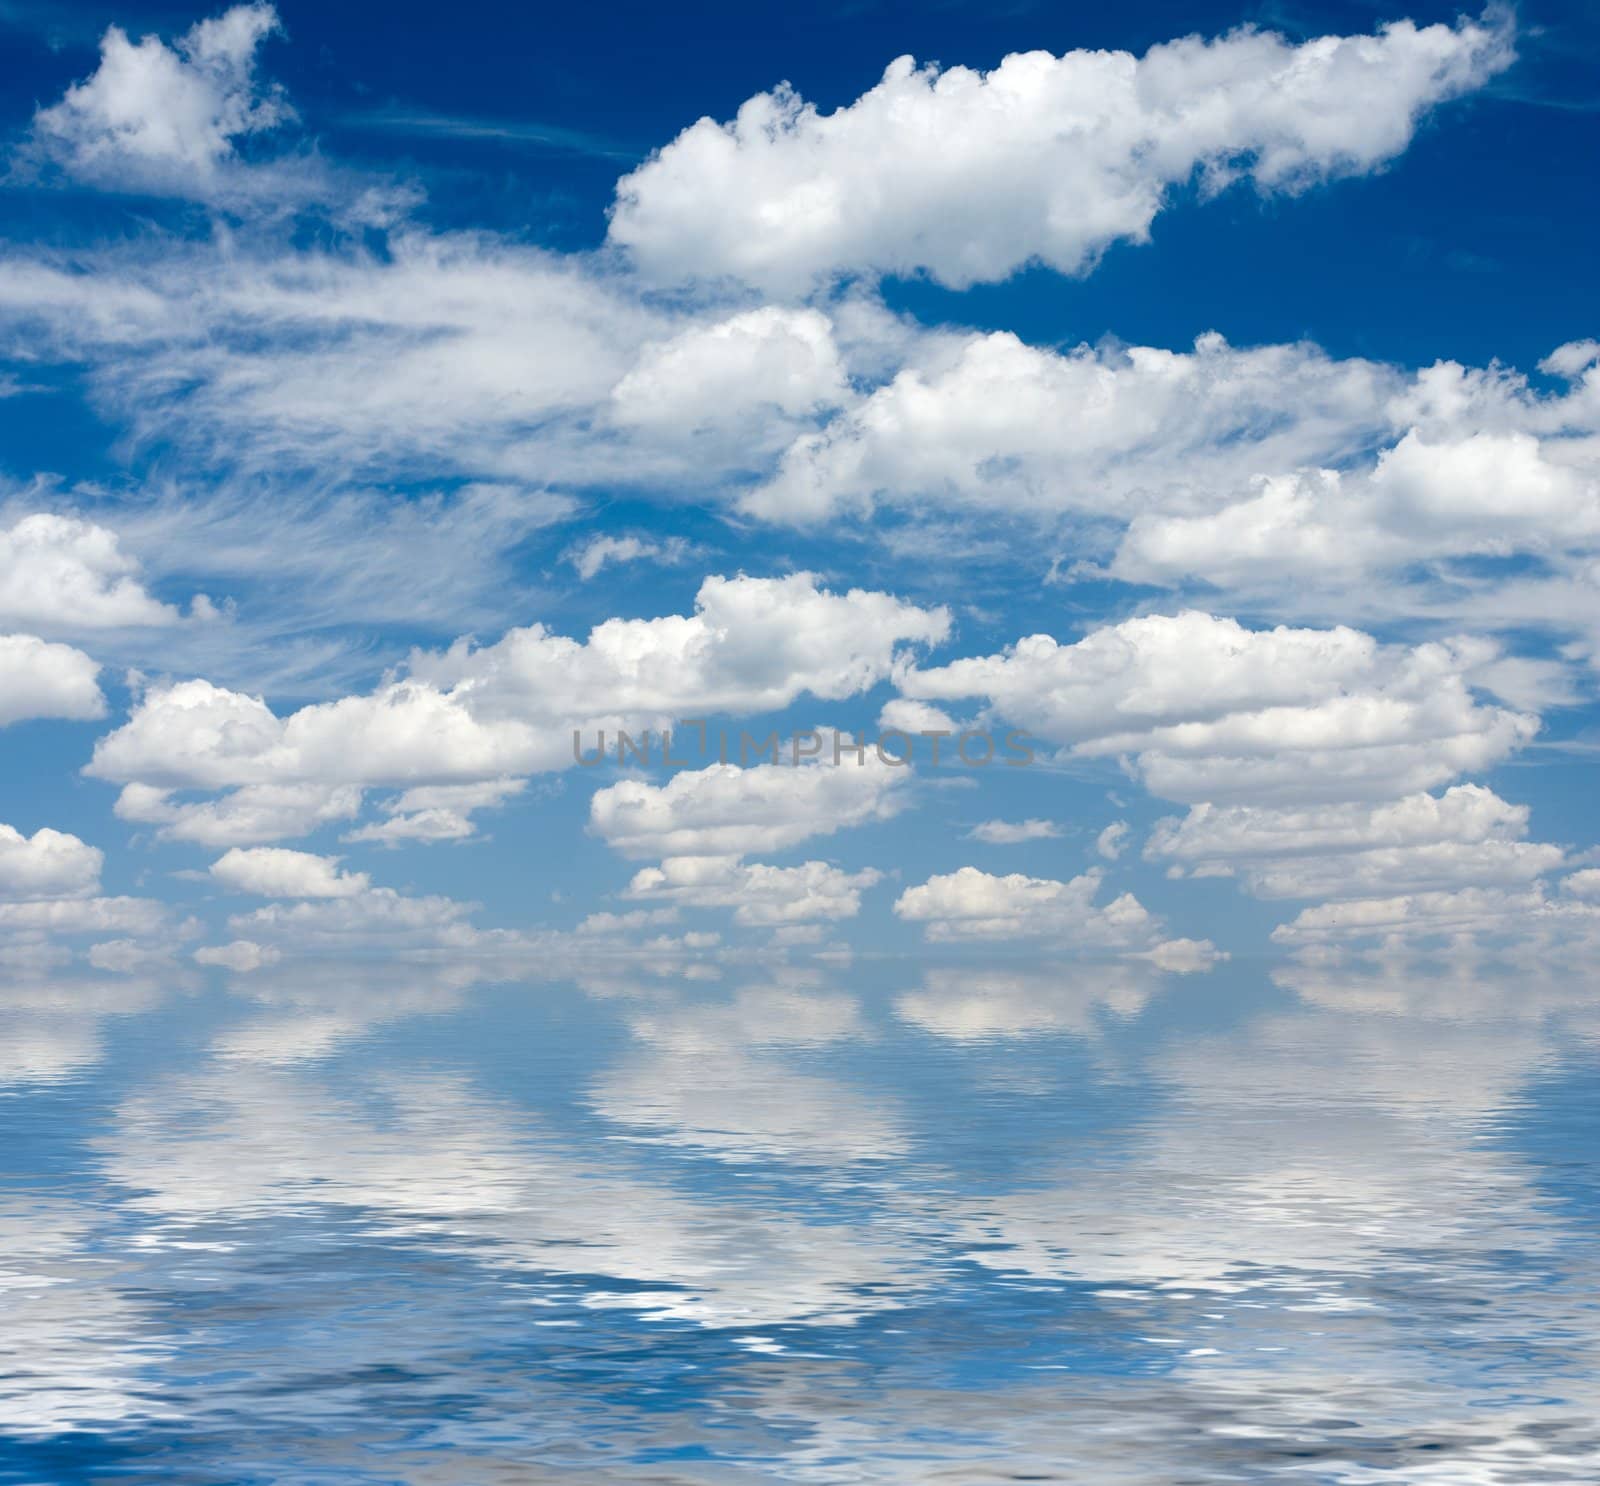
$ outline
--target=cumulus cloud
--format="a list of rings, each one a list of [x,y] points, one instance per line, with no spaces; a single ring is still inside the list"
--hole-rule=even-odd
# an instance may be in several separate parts
[[[969,510],[992,517],[1084,515],[1123,523],[1149,504],[1183,507],[1197,499],[1224,499],[1261,472],[1326,464],[1353,457],[1385,427],[1384,399],[1402,384],[1391,368],[1357,359],[1337,361],[1306,344],[1236,349],[1216,334],[1203,335],[1188,353],[1152,347],[1082,347],[1065,354],[1028,345],[1009,332],[930,338],[888,382],[852,403],[818,432],[801,435],[788,449],[772,478],[741,497],[741,510],[766,520],[803,525],[884,505]]]
[[[1152,936],[1157,923],[1133,895],[1125,893],[1103,906],[1095,905],[1103,880],[1097,868],[1068,881],[1034,878],[1019,874],[997,876],[965,866],[954,873],[937,875],[903,892],[893,907],[900,918],[924,925],[928,939],[938,942],[1022,938],[1046,938],[1086,949],[1141,948]]]
[[[938,701],[976,697],[1031,734],[1086,756],[1126,756],[1153,793],[1182,801],[1382,798],[1437,785],[1498,762],[1534,735],[1538,719],[1478,702],[1466,677],[1496,653],[1493,646],[1470,641],[1387,647],[1353,628],[1250,630],[1232,620],[1187,610],[1175,616],[1145,616],[1095,630],[1068,646],[1046,635],[1031,636],[1000,655],[961,660],[937,669],[901,668],[897,684],[908,697]]]
[[[367,873],[340,872],[337,859],[278,847],[234,848],[211,865],[210,877],[229,891],[271,898],[304,899],[348,898],[362,894],[371,886]]]
[[[105,701],[96,680],[100,668],[89,656],[70,646],[27,635],[0,635],[0,726],[36,718],[95,719],[105,715]]]
[[[406,675],[389,679],[374,692],[311,705],[280,719],[263,700],[194,679],[150,688],[126,724],[100,740],[86,773],[126,784],[118,814],[160,823],[165,834],[226,845],[282,838],[354,809],[362,789],[378,785],[477,785],[574,763],[573,731],[668,729],[678,717],[781,709],[805,693],[831,701],[862,691],[888,675],[902,645],[937,641],[949,630],[947,612],[910,606],[888,594],[857,590],[838,595],[820,587],[812,574],[773,579],[709,577],[701,586],[694,615],[604,622],[583,642],[552,634],[541,625],[512,631],[489,648],[462,641],[443,653],[414,652]],[[174,801],[173,790],[234,790],[219,802]]]
[[[842,763],[762,764],[747,768],[727,763],[675,774],[664,786],[628,778],[597,792],[590,802],[590,828],[622,855],[647,858],[732,856],[781,850],[812,838],[894,815],[905,805],[907,768],[883,764],[869,747],[859,764],[846,757]]]
[[[882,874],[871,868],[850,873],[829,863],[812,860],[791,868],[744,862],[732,856],[674,856],[635,874],[626,893],[633,899],[657,899],[694,908],[736,908],[735,922],[745,927],[776,927],[813,921],[854,918],[860,910],[860,892],[880,882]]]
[[[93,631],[127,627],[172,625],[180,617],[174,608],[153,598],[140,583],[138,563],[121,550],[118,533],[80,518],[41,512],[24,516],[7,529],[0,529],[0,622],[49,633]]]
[[[779,291],[800,291],[836,274],[911,274],[921,271],[954,288],[1004,278],[1029,261],[1081,273],[1114,241],[1143,242],[1173,188],[1199,175],[1208,194],[1246,176],[1263,192],[1295,191],[1329,178],[1371,172],[1404,151],[1422,114],[1440,102],[1483,85],[1513,59],[1510,36],[1499,21],[1419,27],[1401,20],[1371,36],[1319,37],[1297,46],[1272,33],[1241,30],[1211,41],[1191,37],[1154,47],[1142,57],[1107,51],[1012,54],[991,72],[917,65],[909,56],[892,62],[880,83],[850,105],[824,115],[786,86],[748,99],[728,125],[703,118],[618,184],[609,237],[651,275],[673,280],[729,275]]]
[[[102,188],[206,200],[240,191],[238,142],[276,127],[294,116],[277,88],[261,84],[255,74],[256,54],[263,40],[277,28],[277,15],[268,3],[237,6],[214,18],[202,21],[170,46],[152,34],[135,41],[114,25],[103,36],[99,66],[92,76],[70,88],[58,103],[38,110],[32,123],[35,152],[77,179]]]
[[[645,345],[635,365],[612,391],[613,415],[620,423],[665,429],[686,436],[727,423],[809,415],[844,401],[848,391],[845,372],[829,319],[817,310],[763,306],[711,324],[691,326],[670,339]]]
[[[1561,867],[1565,854],[1560,846],[1526,841],[1529,808],[1505,802],[1490,789],[1465,783],[1438,795],[1416,794],[1376,806],[1361,802],[1298,808],[1196,805],[1186,818],[1163,820],[1154,830],[1145,854],[1201,877],[1241,872],[1252,892],[1264,898],[1349,898],[1390,894],[1402,889],[1445,889],[1475,885],[1528,883]]]
[[[0,822],[0,900],[10,901],[85,897],[98,889],[104,854],[72,834],[42,827],[29,838],[11,826]]]

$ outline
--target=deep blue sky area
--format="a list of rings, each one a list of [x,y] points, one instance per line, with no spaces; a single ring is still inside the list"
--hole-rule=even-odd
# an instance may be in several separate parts
[[[1014,50],[1143,49],[1182,34],[1215,35],[1247,24],[1299,38],[1366,30],[1399,14],[1424,24],[1464,14],[1460,6],[1158,4],[735,6],[303,5],[278,7],[287,36],[268,41],[263,57],[326,152],[422,181],[436,225],[490,227],[566,250],[598,246],[616,177],[702,115],[727,119],[750,94],[786,80],[824,111],[853,101],[897,55],[986,69]],[[1443,357],[1480,365],[1496,358],[1528,370],[1600,305],[1593,269],[1600,151],[1600,11],[1547,1],[1519,6],[1518,63],[1479,95],[1452,103],[1425,124],[1411,149],[1380,173],[1283,199],[1236,190],[1203,211],[1168,211],[1153,226],[1157,252],[1116,244],[1093,276],[1074,281],[1040,270],[955,295],[924,283],[889,287],[889,301],[963,324],[1017,327],[1041,344],[1119,338],[1178,347],[1211,328],[1242,344],[1309,337],[1333,352],[1421,364]],[[0,93],[12,100],[11,128],[90,69],[105,25],[171,34],[193,21],[188,6],[7,5]],[[49,233],[65,204],[31,202]],[[481,125],[474,137],[444,123]]]

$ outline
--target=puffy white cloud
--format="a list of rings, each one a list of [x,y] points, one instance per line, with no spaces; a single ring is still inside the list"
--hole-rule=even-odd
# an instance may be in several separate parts
[[[471,681],[473,710],[488,716],[516,715],[529,704],[573,721],[611,717],[677,717],[699,712],[751,713],[786,707],[803,693],[831,701],[854,695],[887,676],[900,646],[940,642],[950,630],[947,610],[913,607],[888,593],[858,589],[836,594],[820,586],[814,574],[799,572],[780,578],[708,577],[698,590],[694,615],[638,620],[611,619],[593,629],[586,644],[556,636],[538,626],[510,631],[497,645],[479,650],[462,641],[443,654],[412,657],[412,675],[445,687]]]
[[[676,280],[727,274],[779,290],[798,290],[834,274],[926,273],[952,287],[1000,279],[1032,260],[1079,273],[1116,240],[1144,241],[1171,188],[1200,173],[1209,192],[1247,175],[1261,191],[1294,191],[1326,178],[1369,172],[1405,150],[1420,115],[1440,101],[1480,86],[1513,60],[1509,36],[1494,24],[1418,27],[1402,20],[1372,36],[1320,37],[1295,46],[1276,34],[1242,30],[1208,42],[1193,36],[1154,47],[1141,58],[1110,51],[1011,54],[989,73],[894,60],[880,83],[845,108],[823,115],[786,86],[748,99],[726,126],[704,117],[618,184],[609,237],[651,274]]]
[[[105,714],[105,702],[96,679],[100,668],[89,656],[70,646],[27,635],[0,635],[0,726],[35,718],[94,719]]]
[[[8,824],[0,823],[0,901],[86,897],[98,888],[104,853],[71,834],[43,827],[29,838]]]
[[[1081,347],[1067,355],[1030,346],[1008,332],[930,338],[912,363],[815,433],[804,434],[787,450],[773,478],[740,498],[741,510],[768,520],[802,524],[887,505],[971,510],[995,519],[1077,513],[1124,523],[1143,508],[1183,509],[1199,501],[1213,504],[1245,488],[1255,474],[1352,459],[1389,425],[1384,402],[1403,385],[1391,368],[1360,360],[1335,361],[1307,344],[1236,349],[1216,334],[1201,336],[1190,353],[1147,347]]]
[[[675,774],[664,786],[628,778],[597,792],[591,800],[590,828],[625,856],[649,858],[722,857],[781,850],[817,836],[891,816],[904,806],[906,768],[882,764],[869,746],[862,762],[779,764],[763,764],[747,768],[727,763]]]
[[[328,823],[357,815],[363,796],[359,786],[325,786],[317,784],[245,785],[213,801],[174,801],[172,791],[133,781],[121,791],[113,809],[119,819],[158,825],[161,838],[213,847],[223,847],[302,836]]]
[[[691,326],[669,339],[645,345],[636,364],[612,391],[613,415],[621,424],[647,426],[686,436],[721,425],[808,415],[843,402],[848,391],[844,368],[828,319],[820,311],[763,306],[715,323]]]
[[[171,47],[151,34],[134,43],[121,28],[112,25],[102,38],[100,65],[92,77],[71,87],[61,101],[36,113],[33,123],[34,148],[75,177],[101,187],[207,199],[238,188],[236,141],[273,128],[293,116],[276,89],[262,86],[254,76],[256,53],[263,39],[277,27],[276,13],[269,4],[240,5],[196,25]]]
[[[1528,807],[1509,804],[1481,785],[1458,785],[1437,796],[1418,794],[1376,806],[1356,802],[1297,809],[1197,805],[1186,818],[1161,821],[1152,834],[1146,855],[1171,861],[1201,877],[1242,871],[1252,892],[1264,898],[1346,898],[1387,895],[1400,891],[1527,883],[1560,867],[1565,856],[1560,846],[1526,841]]]
[[[370,888],[370,878],[366,873],[340,872],[337,859],[278,847],[233,848],[210,866],[210,876],[229,891],[271,898],[313,899],[348,898],[362,894]]]
[[[121,550],[118,533],[80,518],[41,512],[21,517],[9,529],[0,529],[0,621],[50,633],[92,631],[131,626],[165,626],[177,622],[177,610],[154,599],[139,582],[139,564]]]
[[[1495,654],[1494,646],[1468,641],[1389,647],[1352,628],[1249,630],[1235,621],[1190,611],[1174,616],[1149,616],[1098,629],[1070,646],[1043,634],[1026,638],[1001,655],[961,660],[938,669],[901,668],[897,684],[910,697],[939,701],[977,697],[1032,734],[1085,755],[1128,755],[1148,788],[1158,795],[1188,802],[1231,799],[1259,802],[1383,798],[1444,783],[1465,772],[1488,768],[1534,735],[1538,719],[1477,702],[1466,677]]]
[[[1570,874],[1562,882],[1563,891],[1584,900],[1600,900],[1600,868],[1588,868]]]
[[[202,946],[194,951],[193,957],[198,964],[209,966],[220,966],[236,973],[248,973],[273,964],[282,957],[278,948],[240,939],[221,946]]]
[[[362,789],[377,785],[475,785],[572,765],[574,731],[664,729],[688,714],[759,712],[786,706],[803,693],[838,700],[886,678],[902,644],[938,641],[948,630],[949,616],[870,591],[828,592],[804,572],[779,579],[707,578],[692,616],[606,621],[581,642],[552,634],[541,625],[512,631],[494,646],[479,648],[464,640],[443,653],[413,653],[408,674],[387,680],[375,692],[307,706],[281,720],[263,700],[194,680],[150,688],[123,726],[100,740],[86,773],[129,784],[117,808],[124,817],[161,823],[167,835],[221,845],[279,838],[350,812]],[[238,791],[220,801],[175,803],[169,793],[182,788]]]
[[[1032,840],[1056,838],[1062,834],[1059,826],[1051,820],[1030,818],[1019,822],[1013,822],[997,819],[982,822],[966,833],[969,838],[993,845],[1015,844]]]
[[[822,861],[809,861],[792,868],[745,862],[727,856],[673,856],[634,875],[626,896],[637,899],[660,899],[695,908],[735,907],[735,921],[743,926],[772,927],[814,921],[853,918],[859,913],[861,891],[880,882],[882,874],[872,868],[850,873]]]
[[[1133,895],[1125,893],[1102,907],[1094,903],[1102,885],[1102,873],[1095,868],[1067,882],[1015,874],[997,876],[965,866],[954,873],[933,876],[926,883],[905,890],[894,905],[894,912],[903,919],[925,925],[928,938],[935,941],[1047,938],[1087,949],[1140,947],[1150,939],[1157,923]]]
[[[1477,432],[1429,441],[1411,428],[1368,469],[1349,476],[1326,469],[1259,478],[1255,492],[1206,515],[1137,514],[1109,567],[1114,575],[1137,583],[1173,583],[1192,576],[1219,585],[1249,587],[1269,578],[1304,574],[1317,578],[1396,568],[1417,560],[1530,553],[1551,556],[1600,544],[1600,490],[1594,470],[1562,462],[1563,450],[1524,431]]]
[[[1322,904],[1301,911],[1294,920],[1273,930],[1273,941],[1300,949],[1368,937],[1397,942],[1408,938],[1494,934],[1509,927],[1526,928],[1549,908],[1543,892],[1536,886],[1520,889],[1468,887],[1453,891],[1433,891]]]

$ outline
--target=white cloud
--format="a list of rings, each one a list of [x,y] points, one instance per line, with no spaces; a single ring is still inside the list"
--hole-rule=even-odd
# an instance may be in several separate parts
[[[1406,149],[1420,116],[1436,103],[1480,86],[1513,60],[1509,35],[1493,23],[1418,27],[1402,20],[1372,36],[1322,37],[1295,46],[1276,34],[1241,30],[1210,42],[1191,37],[1154,47],[1142,58],[1110,51],[1013,54],[990,73],[894,61],[879,84],[846,107],[824,116],[786,87],[749,98],[727,126],[703,118],[618,184],[609,237],[652,275],[677,280],[728,274],[777,290],[799,291],[835,274],[927,273],[954,288],[1003,278],[1032,260],[1075,274],[1116,240],[1143,241],[1172,188],[1200,173],[1208,191],[1247,175],[1260,191],[1295,191],[1326,178],[1370,172]]]
[[[50,633],[92,631],[134,626],[168,626],[179,620],[177,610],[152,598],[138,579],[139,564],[121,550],[117,533],[80,518],[40,512],[21,517],[8,529],[0,529],[0,621]]]
[[[1584,900],[1600,900],[1600,868],[1588,868],[1570,874],[1562,882],[1563,891]]]
[[[96,680],[100,668],[91,658],[73,647],[27,635],[0,635],[0,726],[35,718],[94,719],[105,714],[105,702]]]
[[[276,941],[297,951],[376,948],[391,952],[409,949],[456,946],[467,951],[479,946],[481,933],[465,921],[474,905],[439,896],[410,897],[387,888],[369,888],[356,895],[290,903],[272,903],[251,912],[230,917],[229,928],[236,936],[259,943]]]
[[[277,28],[276,12],[267,4],[236,6],[218,17],[200,22],[170,47],[152,34],[135,42],[114,25],[102,37],[100,65],[92,77],[71,87],[61,101],[35,113],[32,140],[36,150],[76,178],[104,188],[207,199],[239,189],[236,143],[247,136],[275,128],[293,115],[276,89],[260,85],[254,74],[256,52],[264,38]]]
[[[1119,859],[1126,847],[1129,828],[1127,822],[1119,820],[1105,827],[1097,836],[1095,846],[1097,853],[1106,860],[1113,861]]]
[[[121,896],[117,897],[88,897],[0,903],[0,932],[9,931],[22,935],[128,934],[141,935],[153,933],[164,927],[168,918],[167,906],[154,900]]]
[[[160,838],[212,847],[225,847],[303,836],[326,824],[355,816],[361,807],[362,791],[359,786],[326,786],[318,784],[245,785],[215,800],[187,802],[172,799],[173,791],[137,782],[126,784],[113,807],[118,819],[158,825]]]
[[[1178,508],[1226,499],[1258,473],[1354,458],[1388,425],[1384,399],[1403,385],[1391,368],[1358,359],[1335,361],[1308,344],[1236,349],[1214,333],[1199,337],[1191,353],[1136,346],[1081,347],[1065,355],[1027,345],[1010,332],[929,337],[891,380],[852,404],[820,431],[801,435],[788,449],[772,479],[740,498],[741,510],[766,520],[803,525],[884,505],[973,511],[993,519],[1073,513],[1124,523],[1145,507]]]
[[[613,415],[621,424],[652,427],[683,437],[728,424],[767,423],[760,436],[771,437],[771,419],[806,416],[843,402],[848,391],[844,369],[828,318],[816,310],[763,306],[715,323],[692,326],[668,340],[646,344],[633,368],[612,391]]]
[[[379,785],[468,785],[572,765],[574,730],[591,750],[596,729],[663,730],[682,717],[722,712],[749,713],[782,708],[804,693],[835,700],[862,691],[888,675],[901,644],[935,642],[948,631],[948,614],[907,605],[890,595],[859,590],[834,595],[804,572],[777,579],[709,577],[701,586],[694,615],[605,622],[581,642],[554,635],[540,625],[514,631],[485,649],[463,640],[444,653],[413,653],[407,675],[387,680],[374,692],[308,706],[280,720],[263,700],[194,680],[150,688],[125,725],[99,740],[87,774],[127,784],[118,814],[162,824],[165,834],[223,844],[280,838],[345,813],[362,788]],[[167,795],[180,788],[239,791],[219,802],[175,803]]]
[[[591,800],[590,828],[623,855],[639,858],[722,857],[781,850],[817,836],[891,816],[903,807],[907,769],[879,762],[870,746],[860,764],[846,756],[842,763],[762,764],[747,768],[724,763],[675,774],[664,786],[628,778],[597,792]]]
[[[969,838],[993,845],[1015,844],[1032,840],[1056,838],[1062,834],[1059,826],[1050,820],[1035,818],[1031,818],[1018,822],[1013,822],[997,819],[982,822],[966,833]]]
[[[726,856],[672,856],[635,874],[626,893],[633,899],[659,899],[694,908],[736,907],[735,922],[746,927],[774,927],[814,921],[853,918],[859,913],[861,891],[878,883],[883,875],[871,868],[850,873],[822,861],[809,861],[791,868],[744,862]]]
[[[590,581],[606,567],[648,560],[657,565],[676,565],[685,561],[693,549],[685,539],[674,537],[658,540],[629,534],[622,536],[597,535],[573,547],[566,555],[582,581]]]
[[[1201,876],[1242,872],[1253,894],[1266,898],[1351,898],[1390,895],[1400,891],[1527,883],[1559,868],[1565,856],[1560,846],[1525,841],[1529,808],[1508,803],[1482,785],[1458,785],[1437,796],[1418,794],[1375,806],[1359,802],[1296,808],[1194,806],[1186,818],[1161,821],[1153,832],[1146,854]]]
[[[437,785],[412,788],[382,805],[389,818],[349,833],[343,839],[352,842],[374,842],[392,846],[406,840],[463,840],[474,836],[476,827],[471,815],[478,810],[496,808],[526,789],[527,779],[504,778],[463,785]]]
[[[193,957],[197,963],[209,966],[219,966],[237,973],[248,973],[275,963],[281,958],[281,953],[276,947],[260,945],[251,941],[240,939],[221,946],[203,946],[194,951]]]
[[[104,853],[71,834],[42,827],[29,838],[11,826],[0,822],[0,900],[24,900],[86,897],[98,889]]]
[[[1234,621],[1191,611],[1174,616],[1148,616],[1100,628],[1070,646],[1036,634],[999,655],[961,660],[939,669],[902,668],[896,679],[907,696],[936,701],[978,697],[1029,733],[1087,756],[1126,755],[1152,793],[1188,802],[1230,799],[1263,803],[1388,797],[1445,783],[1462,773],[1487,768],[1533,737],[1538,719],[1477,702],[1466,677],[1496,653],[1493,645],[1469,641],[1386,647],[1352,628],[1250,630]]]
[[[317,899],[354,897],[370,889],[370,877],[364,873],[338,871],[338,859],[278,847],[234,848],[211,865],[210,876],[229,891],[271,898]]]
[[[1103,882],[1097,868],[1067,882],[1015,874],[997,876],[965,866],[954,873],[933,876],[923,884],[904,890],[893,909],[902,919],[923,924],[928,938],[936,942],[1044,938],[1086,949],[1142,948],[1152,937],[1157,923],[1132,894],[1124,894],[1102,907],[1094,903]]]

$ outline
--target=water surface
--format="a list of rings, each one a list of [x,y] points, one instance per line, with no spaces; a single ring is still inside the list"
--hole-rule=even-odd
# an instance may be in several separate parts
[[[697,964],[561,984],[491,984],[469,965],[285,964],[215,983],[13,980],[0,993],[0,1307],[0,1480],[7,1482],[313,1483],[742,1482],[1578,1482],[1600,1479],[1600,1250],[1596,1245],[1599,1007],[1588,984],[1522,967],[1368,963],[1334,970],[1230,963],[1209,976],[1164,979],[1141,965],[858,962],[843,966]]]

